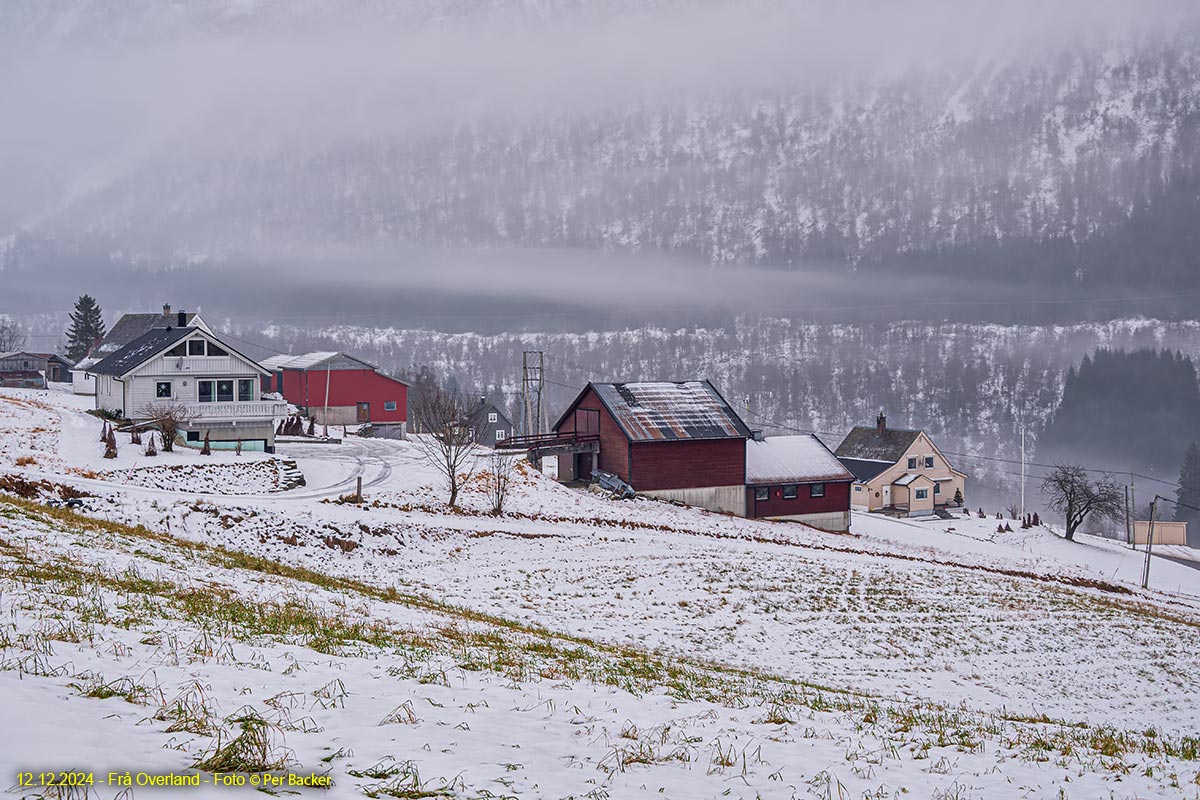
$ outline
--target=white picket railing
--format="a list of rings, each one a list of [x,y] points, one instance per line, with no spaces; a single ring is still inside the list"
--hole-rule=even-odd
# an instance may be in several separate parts
[[[253,401],[244,402],[185,403],[187,412],[198,421],[251,421],[262,422],[286,416],[287,403],[280,401]]]

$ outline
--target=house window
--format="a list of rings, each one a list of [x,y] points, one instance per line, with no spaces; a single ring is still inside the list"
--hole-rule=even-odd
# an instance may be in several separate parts
[[[254,401],[253,379],[239,379],[237,383],[238,385],[238,401],[243,402]]]
[[[797,496],[797,485],[785,485],[782,490],[784,499],[795,499]]]
[[[191,442],[196,442],[200,441],[200,433],[197,431],[186,431],[186,441]]]
[[[924,456],[924,469],[934,469],[934,456]]]
[[[769,500],[769,487],[755,487],[755,501],[765,501]]]
[[[234,402],[234,380],[216,380],[217,388],[217,400],[220,402]]]
[[[397,401],[384,401],[384,410],[393,412],[397,410]]]
[[[857,492],[861,492],[862,490],[862,486],[860,486],[856,485],[855,487],[854,485],[854,491]]]
[[[198,398],[200,403],[210,403],[214,401],[214,381],[208,380],[202,380],[197,382],[198,390]]]
[[[210,342],[208,345],[207,355],[211,357],[216,356],[227,356],[228,352],[224,349]]]
[[[493,423],[497,422],[498,417],[496,412],[490,412],[488,415],[488,422]]]
[[[201,356],[205,355],[205,341],[202,339],[194,339],[187,342],[189,356]]]
[[[816,483],[810,485],[810,497],[814,498],[825,497],[825,483]]]
[[[915,470],[917,467],[917,457],[911,457],[907,459],[907,468],[910,470]]]
[[[940,494],[941,490],[940,483],[935,483],[933,488],[934,494],[935,496]]]
[[[928,499],[928,489],[916,489],[915,492],[915,499],[919,500],[923,500]]]
[[[185,343],[181,343],[167,351],[166,356],[173,357],[183,357],[187,355],[187,347]]]
[[[503,429],[496,429],[495,433],[495,437],[496,441],[504,440],[506,437],[506,431]]]
[[[156,383],[155,394],[156,398],[164,398],[168,399],[172,397],[172,385],[170,381],[161,381]]]

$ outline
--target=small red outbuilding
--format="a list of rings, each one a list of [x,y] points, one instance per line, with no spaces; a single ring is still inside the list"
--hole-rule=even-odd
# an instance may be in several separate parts
[[[855,478],[819,439],[811,434],[773,437],[748,441],[746,453],[746,517],[801,521],[818,529],[846,532],[850,525],[850,487]]]

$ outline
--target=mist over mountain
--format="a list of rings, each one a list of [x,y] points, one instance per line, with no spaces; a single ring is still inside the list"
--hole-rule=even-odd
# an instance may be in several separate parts
[[[1200,218],[1200,23],[1188,4],[1078,3],[851,3],[456,3],[106,2],[8,3],[0,12],[0,103],[13,123],[0,130],[0,183],[15,188],[0,199],[0,267],[8,271],[155,269],[310,257],[323,248],[476,247],[511,259],[523,251],[663,253],[690,264],[949,276],[1068,286],[1196,286],[1200,280],[1194,219]],[[365,273],[419,275],[428,263],[374,262],[342,253]]]

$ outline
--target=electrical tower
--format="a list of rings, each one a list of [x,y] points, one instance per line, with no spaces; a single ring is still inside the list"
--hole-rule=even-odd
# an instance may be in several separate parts
[[[523,351],[521,392],[522,398],[522,436],[536,435],[542,432],[542,402],[544,383],[544,351]]]

